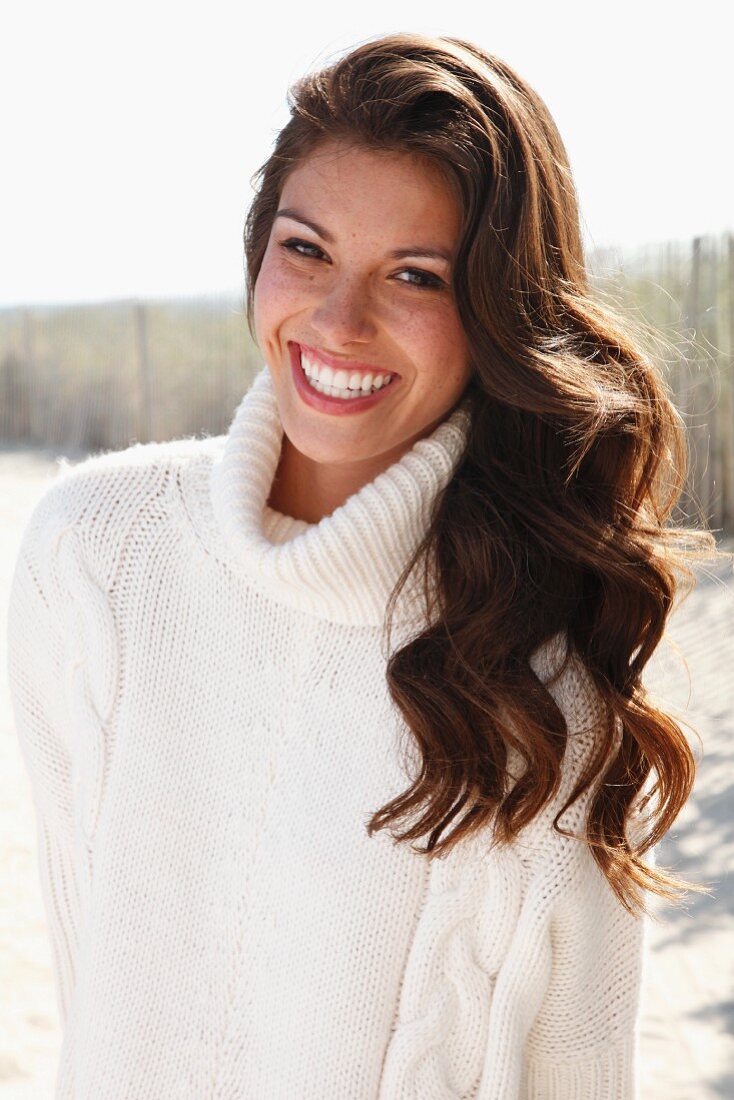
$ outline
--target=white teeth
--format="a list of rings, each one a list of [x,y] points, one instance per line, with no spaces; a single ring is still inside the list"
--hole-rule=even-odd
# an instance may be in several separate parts
[[[302,348],[301,353],[301,366],[310,385],[319,392],[346,400],[376,392],[391,382],[394,376],[379,373],[373,374],[369,372],[365,374],[355,371],[350,374],[345,370],[335,370],[329,366],[315,363]]]

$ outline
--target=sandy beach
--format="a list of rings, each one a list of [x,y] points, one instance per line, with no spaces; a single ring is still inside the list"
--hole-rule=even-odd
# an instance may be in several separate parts
[[[658,851],[658,862],[689,880],[712,886],[712,896],[690,894],[682,906],[654,905],[659,921],[651,922],[640,1036],[640,1100],[731,1100],[734,1094],[734,582],[729,566],[699,572],[699,585],[670,620],[669,635],[646,670],[646,682],[661,704],[683,724],[699,764],[694,794]],[[51,1097],[60,1043],[48,942],[37,871],[35,825],[29,784],[14,732],[5,671],[7,593],[21,532],[38,497],[57,471],[54,452],[10,447],[0,451],[0,613],[4,627],[0,636],[0,793],[2,904],[0,915],[0,1100],[39,1100]],[[734,550],[734,539],[721,544]]]

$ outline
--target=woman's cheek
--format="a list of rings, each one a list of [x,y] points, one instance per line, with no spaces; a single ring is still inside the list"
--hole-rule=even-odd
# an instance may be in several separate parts
[[[263,299],[277,298],[288,291],[293,283],[289,275],[277,261],[266,254],[255,288]]]
[[[402,310],[399,320],[405,339],[409,340],[433,357],[440,353],[439,349],[451,344],[451,334],[453,330],[452,319],[444,310],[428,306],[413,305]]]
[[[294,310],[302,293],[300,283],[292,274],[284,270],[276,264],[264,260],[256,281],[254,291],[254,312],[258,331],[275,324],[284,319]]]

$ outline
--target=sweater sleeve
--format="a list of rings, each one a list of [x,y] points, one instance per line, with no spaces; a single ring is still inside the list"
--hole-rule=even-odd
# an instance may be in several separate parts
[[[29,776],[36,818],[38,867],[52,955],[52,964],[58,1009],[62,1025],[66,1019],[74,983],[79,919],[79,894],[74,852],[72,765],[65,681],[66,659],[62,625],[55,602],[52,562],[54,495],[53,485],[36,507],[24,531],[10,586],[7,621],[7,668],[11,703],[20,750]]]
[[[578,874],[557,905],[550,924],[551,968],[547,991],[529,1037],[527,1065],[527,1100],[638,1100],[638,1048],[641,999],[648,934],[649,917],[634,917],[624,909],[587,850],[580,862]],[[654,866],[654,856],[647,852],[646,863]]]
[[[630,915],[617,897],[586,843],[554,837],[552,862],[557,865],[558,889],[549,912],[550,969],[543,1001],[528,1037],[526,1072],[526,1100],[638,1100],[638,1046],[641,1004],[650,917]],[[576,661],[553,691],[566,717],[572,742],[571,765],[563,790],[564,797],[594,741],[600,710],[590,678]],[[590,800],[588,791],[560,823],[578,834]],[[638,843],[647,832],[645,816],[635,811],[627,828],[631,842]],[[655,867],[655,849],[648,849],[643,858],[648,866]]]
[[[396,1021],[385,1060],[380,1098],[386,1100],[431,1096],[467,1100],[637,1100],[637,1042],[647,918],[637,919],[623,907],[584,841],[561,835],[551,825],[572,792],[598,740],[602,713],[590,677],[575,659],[551,682],[556,657],[542,653],[534,665],[566,719],[568,736],[559,789],[548,805],[507,845],[489,845],[489,831],[479,830],[430,867],[426,896],[405,967]],[[580,837],[592,791],[591,787],[562,815],[558,824]],[[637,814],[627,834],[636,843],[646,828]],[[523,770],[519,752],[511,751],[508,768],[513,775]],[[655,865],[649,849],[645,856],[648,866]]]

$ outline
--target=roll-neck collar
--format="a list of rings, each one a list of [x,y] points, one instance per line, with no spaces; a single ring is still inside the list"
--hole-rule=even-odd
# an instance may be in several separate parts
[[[281,452],[283,429],[271,374],[265,364],[238,405],[222,450],[212,465],[210,487],[213,512],[235,566],[254,578],[277,601],[330,621],[362,625],[382,624],[389,596],[399,576],[427,530],[431,506],[438,492],[448,483],[463,450],[471,418],[466,396],[449,416],[394,463],[354,493],[330,514],[314,524],[277,514],[267,503]],[[395,613],[396,623],[415,614],[399,601]]]

